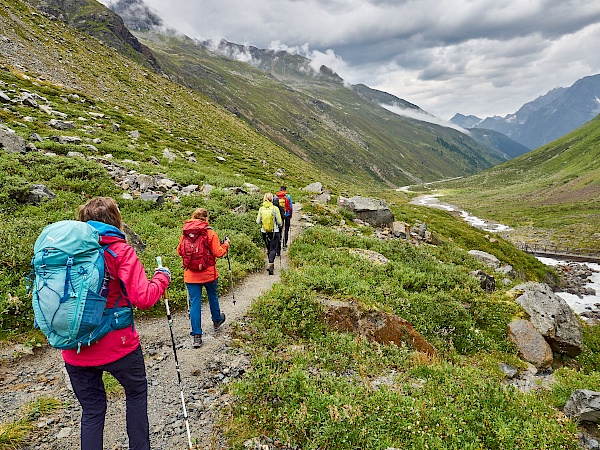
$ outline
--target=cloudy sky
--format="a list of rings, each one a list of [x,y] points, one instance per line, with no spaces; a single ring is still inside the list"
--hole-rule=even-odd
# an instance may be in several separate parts
[[[482,118],[516,112],[519,107],[556,87],[569,87],[580,78],[600,73],[600,0],[242,0],[145,0],[170,26],[193,38],[224,38],[232,42],[264,48],[279,48],[297,52],[331,68],[351,84],[361,83],[388,92],[415,104],[442,119],[449,119],[457,112]]]

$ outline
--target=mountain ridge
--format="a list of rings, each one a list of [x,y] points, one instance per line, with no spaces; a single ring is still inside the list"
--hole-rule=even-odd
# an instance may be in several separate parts
[[[600,74],[581,78],[568,88],[558,87],[551,90],[532,101],[526,103],[515,113],[509,114],[504,117],[496,116],[481,119],[475,116],[465,116],[457,113],[450,121],[465,128],[480,128],[493,130],[504,134],[515,141],[530,149],[537,148],[565,135],[597,116],[600,112]]]

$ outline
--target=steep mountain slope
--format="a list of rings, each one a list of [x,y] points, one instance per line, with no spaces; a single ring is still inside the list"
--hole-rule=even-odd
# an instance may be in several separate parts
[[[475,116],[466,117],[457,113],[450,121],[461,126],[481,128],[494,130],[504,134],[528,148],[533,149],[559,138],[572,131],[598,115],[600,111],[600,74],[582,78],[568,88],[556,88],[524,105],[515,114],[510,114],[503,118],[496,116],[477,121]]]
[[[478,128],[469,128],[468,131],[470,136],[476,141],[482,145],[498,151],[500,156],[504,157],[506,159],[514,158],[528,152],[530,149],[509,138],[509,137],[499,132],[493,130]]]
[[[352,179],[368,178],[391,187],[417,182],[474,173],[499,162],[500,158],[464,134],[452,129],[399,116],[381,107],[375,99],[375,92],[365,87],[347,88],[340,77],[325,67],[316,72],[310,68],[308,60],[300,55],[249,48],[242,59],[240,55],[244,48],[233,44],[228,46],[228,55],[238,54],[238,59],[252,60],[252,64],[217,55],[195,41],[185,37],[148,32],[135,32],[138,39],[153,50],[162,67],[173,80],[199,90],[237,115],[274,141],[301,157],[337,174]],[[403,101],[407,108],[418,108]]]
[[[549,144],[483,172],[459,181],[443,184],[444,188],[450,188],[448,200],[459,204],[485,217],[493,218],[518,228],[511,236],[515,240],[541,241],[586,248],[600,248],[600,146],[600,117],[597,117],[580,128]]]
[[[28,80],[66,90],[65,97],[73,90],[77,91],[92,108],[97,104],[114,106],[114,117],[135,117],[140,128],[147,127],[152,129],[149,135],[142,135],[136,142],[123,144],[144,153],[148,159],[153,155],[160,155],[165,147],[181,151],[193,151],[197,156],[198,179],[205,172],[222,172],[228,175],[241,174],[274,180],[277,169],[285,167],[285,174],[290,181],[299,176],[315,181],[324,177],[323,172],[298,158],[288,154],[231,114],[201,94],[168,80],[163,76],[122,56],[104,43],[72,28],[59,21],[48,18],[21,0],[0,0],[0,63],[11,67]],[[27,126],[17,126],[15,131],[27,138],[30,133]],[[83,124],[82,119],[68,116],[68,118]],[[52,134],[50,130],[45,130],[41,137]],[[227,159],[223,165],[216,157]],[[331,177],[330,182],[335,185],[336,179]],[[13,119],[21,123],[17,114]]]

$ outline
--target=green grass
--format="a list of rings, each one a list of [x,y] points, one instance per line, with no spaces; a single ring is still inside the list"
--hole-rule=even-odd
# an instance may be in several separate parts
[[[0,423],[0,448],[8,450],[15,450],[21,448],[27,441],[27,437],[35,428],[35,421],[42,416],[58,409],[62,406],[60,402],[53,398],[42,397],[22,407],[20,412],[21,417],[16,420]]]
[[[552,388],[524,394],[502,385],[503,376],[497,365],[502,361],[523,370],[525,366],[506,337],[506,325],[523,312],[506,294],[512,285],[501,286],[491,295],[484,293],[468,272],[483,267],[466,252],[473,247],[496,254],[503,262],[511,263],[523,279],[541,280],[554,276],[537,261],[497,236],[493,243],[487,235],[440,211],[406,205],[398,198],[398,214],[411,225],[417,217],[427,223],[429,230],[437,234],[443,242],[438,246],[414,246],[402,240],[382,241],[358,230],[344,233],[333,229],[340,219],[338,210],[320,207],[305,208],[326,226],[309,227],[289,248],[294,267],[285,273],[282,282],[252,305],[250,325],[235,327],[234,341],[251,354],[253,365],[247,377],[230,388],[236,399],[232,412],[223,413],[222,423],[233,448],[243,448],[244,441],[260,434],[304,449],[379,449],[392,448],[479,449],[577,449],[576,423],[564,419],[560,410],[574,388],[598,389],[598,327],[584,326],[584,351],[577,361],[564,361]],[[324,324],[321,298],[356,301],[364,309],[383,309],[407,320],[441,352],[436,360],[415,352],[409,346],[381,345],[352,334],[332,331]],[[386,266],[377,266],[347,251],[353,248],[375,250],[391,260]],[[581,370],[566,368],[580,365]]]
[[[584,326],[584,352],[575,360],[563,360],[552,389],[523,394],[503,386],[499,361],[526,368],[506,338],[506,324],[524,313],[506,293],[512,286],[525,280],[556,282],[555,273],[499,236],[478,231],[445,212],[409,205],[407,195],[382,188],[385,178],[397,175],[379,170],[397,156],[378,152],[376,168],[356,134],[338,140],[327,125],[302,127],[308,117],[323,118],[334,99],[346,111],[353,107],[354,95],[328,83],[317,83],[295,98],[273,91],[278,101],[301,101],[297,115],[280,114],[272,124],[250,118],[250,97],[234,97],[228,86],[242,66],[228,60],[221,65],[227,68],[225,99],[236,99],[243,121],[207,97],[164,79],[60,23],[46,21],[21,2],[0,0],[0,31],[21,44],[24,65],[40,64],[54,74],[66,65],[73,68],[65,88],[17,68],[0,69],[0,80],[16,92],[24,88],[46,98],[49,105],[77,123],[76,130],[62,131],[49,128],[47,113],[15,103],[0,107],[0,120],[26,139],[34,131],[45,139],[36,146],[59,155],[52,158],[36,151],[23,155],[0,152],[0,249],[0,338],[39,344],[25,287],[34,241],[45,225],[58,220],[75,218],[77,207],[98,194],[116,197],[125,221],[139,234],[147,247],[140,257],[150,276],[158,254],[174,274],[169,292],[173,309],[186,307],[180,259],[175,252],[183,223],[196,207],[206,207],[218,236],[230,235],[232,272],[235,282],[264,265],[263,245],[254,219],[263,194],[235,195],[226,189],[249,182],[274,193],[283,179],[274,174],[283,167],[289,192],[317,222],[294,241],[289,251],[293,266],[282,274],[282,282],[251,305],[251,323],[232,325],[234,342],[252,356],[252,371],[230,387],[236,399],[221,421],[232,448],[242,448],[245,440],[263,434],[303,448],[363,449],[407,448],[576,449],[576,424],[561,415],[560,409],[574,388],[599,389],[600,341],[598,327]],[[595,236],[597,219],[597,131],[594,124],[577,134],[468,181],[451,187],[467,209],[483,217],[558,236]],[[314,206],[299,188],[313,181],[326,181],[333,198],[360,193],[388,200],[397,219],[415,226],[424,222],[440,241],[438,246],[377,239],[369,227],[355,227],[344,233],[335,228],[341,223],[352,225],[352,214],[331,206]],[[365,310],[379,309],[401,316],[439,350],[439,358],[429,358],[404,345],[380,345],[353,334],[330,331],[323,320],[322,298],[356,302]],[[63,156],[74,150],[92,158],[112,153],[114,162],[139,173],[164,175],[181,184],[210,184],[216,187],[209,196],[192,196],[158,206],[138,199],[127,201],[98,161]],[[437,140],[420,133],[404,144],[417,153],[406,161],[412,167],[423,166],[422,179],[433,179],[452,166],[454,176],[468,172],[468,157],[460,153],[471,144],[452,132]],[[468,254],[471,249],[487,251],[514,268],[518,277],[487,295],[469,272],[487,268]],[[18,420],[0,427],[1,442],[18,447],[32,421],[46,406],[38,404]],[[32,184],[44,183],[57,197],[36,205],[22,203]],[[345,131],[371,124],[376,113],[372,109],[341,122]],[[385,266],[374,265],[349,251],[356,248],[377,251],[391,261]],[[53,142],[52,136],[77,135],[97,148]],[[28,36],[29,30],[37,30],[37,21],[43,21],[52,46]],[[221,292],[229,288],[228,265],[222,258],[218,263]],[[244,74],[249,82],[271,87],[274,81],[253,72]],[[349,156],[338,151],[358,147],[357,167],[349,167]],[[375,132],[369,145],[397,149]],[[275,108],[251,90],[260,110]],[[173,162],[162,157],[165,147],[179,155]],[[119,387],[109,376],[105,381],[109,392]],[[197,156],[195,164],[182,156],[190,150]],[[326,101],[311,103],[318,90]],[[128,132],[138,129],[141,138],[131,139]],[[6,11],[18,12],[21,22],[17,22]],[[162,314],[160,305],[145,314]],[[300,134],[283,133],[281,126]],[[105,114],[93,119],[89,112]],[[244,205],[246,213],[233,212]],[[390,119],[390,130],[399,124]]]

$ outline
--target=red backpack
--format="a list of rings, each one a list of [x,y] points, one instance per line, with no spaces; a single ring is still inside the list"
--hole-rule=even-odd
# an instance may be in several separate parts
[[[210,249],[208,242],[208,229],[210,229],[207,222],[195,220],[185,222],[183,229],[183,236],[181,244],[179,248],[179,253],[183,260],[183,268],[195,271],[201,271],[211,266],[215,266],[216,260]]]
[[[281,200],[284,200],[285,216],[291,216],[292,212],[292,209],[290,201],[290,197],[288,196],[286,191],[280,191],[276,193],[277,197],[280,199],[280,203],[281,205]]]

